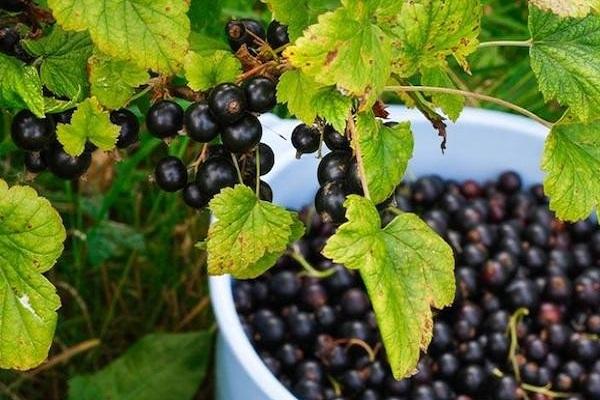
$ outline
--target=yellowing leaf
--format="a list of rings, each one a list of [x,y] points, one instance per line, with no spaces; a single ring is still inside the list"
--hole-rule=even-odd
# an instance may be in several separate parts
[[[180,0],[48,0],[48,4],[58,22],[64,29],[80,31],[88,30],[95,45],[105,54],[124,60],[129,60],[140,67],[166,73],[178,72],[188,48],[188,37],[190,33],[190,24],[187,14],[189,2]]]
[[[0,320],[0,368],[26,370],[37,366],[46,358],[53,338],[57,320],[56,310],[60,307],[60,300],[54,287],[42,274],[52,267],[62,252],[66,233],[60,217],[47,200],[37,196],[36,192],[29,187],[17,186],[11,188],[0,178],[0,294],[2,314]]]
[[[229,51],[217,50],[208,55],[201,55],[190,51],[186,56],[184,62],[185,75],[188,81],[189,87],[197,91],[205,91],[221,83],[235,81],[240,73],[242,72],[241,65],[238,59]]]
[[[289,244],[299,238],[303,233],[303,228],[295,213],[290,212],[276,205],[258,199],[251,189],[243,185],[237,185],[236,187],[223,189],[210,203],[210,208],[217,220],[209,229],[207,245],[208,257],[208,270],[210,275],[218,275],[228,273],[239,279],[248,279],[257,277],[270,268],[286,249]]]
[[[544,182],[544,191],[550,198],[550,208],[556,213],[559,218],[570,221],[574,221],[586,218],[593,212],[593,207],[600,208],[600,120],[592,122],[560,122],[555,125],[547,139],[544,151],[542,166],[547,175]]]
[[[596,119],[600,111],[600,16],[591,15],[582,20],[571,18],[563,19],[549,12],[544,12],[531,5],[530,10],[529,25],[532,36],[531,59],[531,66],[538,80],[540,89],[547,101],[555,99],[562,104],[570,107],[578,116],[582,120]]]
[[[284,52],[292,65],[298,68],[321,85],[335,85],[340,89],[358,97],[363,97],[373,101],[390,76],[391,42],[387,35],[371,20],[374,14],[369,6],[360,2],[350,7],[341,7],[334,11],[323,14],[319,17],[318,23],[309,27],[293,46],[288,47]]]
[[[369,294],[377,319],[381,335],[394,377],[400,379],[414,372],[422,350],[426,350],[431,340],[433,323],[431,307],[441,308],[452,304],[455,291],[455,284],[453,271],[454,261],[451,248],[424,222],[417,215],[405,213],[397,217],[385,227],[381,229],[381,221],[375,205],[366,198],[352,195],[345,202],[348,222],[342,225],[328,241],[323,251],[323,255],[351,268],[359,270]]]
[[[125,106],[134,94],[136,88],[146,82],[149,78],[148,72],[143,68],[137,66],[129,61],[118,60],[98,53],[89,60],[89,70],[92,96],[95,96],[102,105],[111,109],[117,109]]]
[[[338,0],[262,0],[267,3],[273,15],[273,18],[288,26],[288,33],[292,41],[301,36],[303,30],[317,21],[317,16],[340,5]]]
[[[287,104],[289,111],[307,124],[313,124],[317,116],[321,117],[334,126],[335,130],[342,131],[345,129],[345,122],[352,106],[352,101],[349,97],[345,96],[333,86],[321,86],[308,76],[298,70],[291,70],[286,72],[281,77],[277,89],[278,102]]]
[[[70,124],[59,124],[57,128],[57,134],[59,141],[63,146],[66,152],[73,156],[77,156],[84,152],[86,142],[88,139],[102,150],[111,150],[115,145],[120,130],[118,126],[111,123],[108,112],[103,111],[96,98],[92,97],[87,99],[79,105],[72,117]]]
[[[465,102],[465,98],[462,96],[440,93],[431,95],[432,102],[437,106],[439,106],[442,110],[452,121],[456,121],[464,108]],[[434,68],[422,71],[421,83],[426,86],[454,88],[456,87],[445,71],[439,68]]]
[[[479,0],[415,0],[404,2],[397,26],[392,25],[388,28],[395,34],[392,46],[396,50],[393,57],[394,71],[405,77],[411,76],[421,69],[446,66],[448,56],[454,56],[459,63],[464,69],[468,70],[467,56],[476,50],[479,43],[478,39],[482,9]]]
[[[584,17],[593,11],[596,11],[600,10],[600,0],[530,0],[531,3],[544,10],[552,12],[562,17]]]
[[[383,125],[381,121],[377,120],[371,112],[365,112],[358,115],[356,126],[359,141],[359,145],[366,176],[367,183],[372,200],[376,203],[381,203],[389,197],[400,182],[405,172],[408,162],[412,156],[414,144],[410,123],[404,122],[391,127]]]

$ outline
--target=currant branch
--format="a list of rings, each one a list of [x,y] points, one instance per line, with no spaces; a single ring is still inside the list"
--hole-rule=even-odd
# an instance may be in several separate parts
[[[369,190],[361,151],[358,131],[357,131],[354,119],[354,115],[351,111],[347,119],[347,124],[348,136],[351,138],[356,156],[358,170],[364,194],[367,199],[371,198]]]
[[[406,85],[402,86],[386,86],[383,90],[395,92],[402,91],[407,93],[412,92],[439,93],[469,97],[496,104],[519,113],[532,119],[550,129],[553,127],[553,123],[542,118],[530,111],[513,103],[507,101],[483,94],[456,89],[440,87],[424,86],[413,86]]]

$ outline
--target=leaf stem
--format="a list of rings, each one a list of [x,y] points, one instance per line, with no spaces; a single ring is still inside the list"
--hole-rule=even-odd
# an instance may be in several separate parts
[[[260,198],[260,178],[261,174],[260,167],[260,159],[259,146],[257,146],[256,149],[256,159],[255,163],[256,175],[256,186],[255,190],[257,198],[261,199]]]
[[[365,196],[367,199],[371,199],[366,176],[359,140],[359,135],[355,125],[354,118],[352,111],[347,119],[347,128],[350,135],[351,140],[354,145],[354,149],[356,154],[358,171]]]
[[[478,93],[456,89],[439,87],[425,86],[386,86],[384,90],[389,91],[420,92],[451,94],[449,95],[456,95],[473,98],[484,101],[496,104],[514,111],[526,116],[545,126],[546,128],[551,129],[554,124],[544,119],[524,108],[504,100]]]
[[[492,41],[482,42],[479,44],[479,48],[500,47],[532,47],[532,40],[530,39],[528,40],[520,41],[508,40]]]
[[[232,153],[231,152],[231,157],[237,173],[239,181],[239,183],[243,183],[243,180],[240,168],[236,158],[234,154]]]
[[[521,383],[520,371],[516,356],[518,349],[517,327],[522,318],[529,315],[529,310],[525,308],[518,308],[510,318],[509,322],[508,331],[510,338],[509,359],[513,367],[513,371],[515,375],[517,382]]]
[[[335,269],[331,268],[323,271],[318,270],[312,266],[298,250],[296,246],[294,245],[291,252],[289,252],[290,257],[300,264],[305,270],[307,276],[317,278],[327,278],[335,273]]]

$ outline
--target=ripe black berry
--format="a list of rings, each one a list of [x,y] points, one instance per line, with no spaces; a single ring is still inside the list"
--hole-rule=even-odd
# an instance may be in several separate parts
[[[327,147],[332,150],[350,150],[350,142],[346,136],[341,134],[334,129],[330,124],[324,127],[323,139]]]
[[[219,133],[219,126],[210,112],[207,104],[198,102],[191,105],[186,110],[184,118],[184,123],[187,134],[192,139],[201,143],[208,143],[217,137]]]
[[[27,152],[25,155],[25,165],[27,170],[32,173],[39,173],[46,170],[47,166],[45,161],[40,152]]]
[[[22,0],[2,0],[0,3],[0,9],[1,9],[12,12],[19,12],[25,10],[26,6],[25,2]]]
[[[293,388],[293,393],[297,396],[302,399],[311,400],[324,400],[323,389],[321,385],[317,382],[309,380],[299,380],[297,384]]]
[[[305,154],[313,153],[317,151],[319,147],[320,143],[320,134],[318,129],[314,127],[310,127],[305,124],[300,124],[293,130],[291,138],[292,143],[294,147],[297,151],[298,155]]]
[[[0,52],[9,55],[14,55],[15,49],[19,42],[20,38],[18,32],[13,28],[9,27],[5,27],[0,29]]]
[[[264,77],[258,76],[252,78],[245,82],[243,86],[246,98],[248,109],[253,112],[262,113],[268,112],[274,108],[277,102],[276,97],[276,84],[271,79]]]
[[[222,124],[226,125],[234,123],[244,117],[246,110],[246,99],[243,90],[238,86],[232,83],[222,83],[211,90],[208,100],[210,110],[216,120]]]
[[[289,43],[288,27],[282,24],[275,20],[272,20],[267,29],[267,40],[272,49],[275,50],[279,49]]]
[[[341,181],[345,179],[351,162],[351,153],[344,151],[334,151],[324,156],[320,162],[318,168],[318,172],[317,172],[319,184],[323,185],[328,182],[335,181]]]
[[[55,134],[55,127],[51,118],[38,118],[28,110],[23,110],[16,114],[12,122],[11,131],[11,136],[15,144],[21,149],[29,151],[40,151],[50,144]]]
[[[502,173],[499,177],[498,182],[498,186],[500,190],[507,194],[512,194],[519,191],[521,188],[522,183],[520,175],[513,171],[509,171]]]
[[[172,101],[166,100],[162,100],[151,106],[148,112],[146,120],[148,131],[154,136],[158,138],[164,138],[176,136],[183,127],[183,123],[184,111],[180,105]]]
[[[261,176],[265,175],[271,171],[274,165],[275,161],[275,156],[273,151],[271,147],[264,143],[259,143],[258,147],[260,163],[260,174]],[[250,151],[247,157],[247,162],[246,166],[250,168],[253,176],[256,172],[256,148],[255,150]]]
[[[344,203],[346,196],[343,183],[335,181],[326,183],[323,187],[320,188],[315,197],[315,206],[318,213],[322,215],[325,219],[335,223],[342,223],[345,219],[345,212]]]
[[[183,198],[185,203],[190,207],[197,209],[201,209],[207,206],[209,201],[208,196],[204,194],[197,183],[190,183],[184,188],[183,193]]]
[[[80,156],[74,157],[65,152],[61,145],[55,144],[49,150],[45,150],[42,155],[48,165],[48,169],[56,176],[63,179],[74,179],[78,178],[86,172],[91,163],[91,154],[87,152],[82,153]]]
[[[199,169],[196,177],[196,181],[201,191],[211,197],[219,193],[224,187],[233,187],[238,181],[238,177],[235,168],[230,161],[224,158],[216,157],[205,161]]]
[[[233,20],[228,22],[225,30],[231,48],[235,53],[242,45],[246,45],[250,49],[258,49],[260,46],[260,41],[265,39],[265,32],[263,27],[258,21],[250,19],[243,19],[239,20]]]
[[[155,169],[155,181],[160,188],[168,192],[175,192],[184,188],[187,182],[187,178],[188,176],[186,167],[181,160],[176,157],[168,156],[159,161]]]
[[[259,143],[262,136],[262,126],[259,121],[254,115],[247,113],[243,118],[232,124],[225,127],[221,136],[223,144],[227,150],[233,153],[242,153],[251,149]]]
[[[110,112],[110,119],[113,124],[120,126],[120,131],[117,139],[116,146],[122,149],[129,147],[139,140],[139,134],[140,126],[137,117],[132,112],[127,109],[121,109]]]

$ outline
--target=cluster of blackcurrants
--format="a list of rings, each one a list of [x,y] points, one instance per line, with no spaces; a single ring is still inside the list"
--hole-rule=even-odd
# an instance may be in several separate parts
[[[289,255],[281,258],[273,269],[259,279],[236,282],[233,289],[235,303],[244,329],[266,365],[300,400],[521,400],[551,400],[551,393],[556,392],[568,400],[600,400],[600,258],[600,228],[591,220],[569,225],[555,220],[540,185],[524,191],[518,174],[509,172],[482,185],[472,181],[460,183],[429,176],[399,187],[387,206],[417,213],[451,245],[455,253],[457,293],[454,305],[436,313],[431,345],[419,362],[416,376],[398,381],[393,379],[377,328],[377,322],[359,274],[325,259],[321,254],[324,243],[335,230],[335,225],[325,222],[309,209],[302,213],[309,232],[293,246],[316,270],[336,272],[325,278],[312,277]],[[530,312],[520,320],[514,319],[515,337],[510,332],[511,317],[522,307]],[[380,212],[386,222],[391,217],[383,207]],[[511,343],[517,344],[515,354],[510,353]]]
[[[269,47],[275,52],[279,53],[289,42],[288,30],[287,26],[282,24],[275,20],[270,23],[266,31],[260,22],[252,19],[242,19],[229,21],[225,29],[229,44],[233,52],[237,52],[240,48],[245,47],[252,53],[257,55],[264,43],[268,43]]]
[[[11,136],[15,145],[20,149],[25,151],[25,165],[27,170],[32,173],[41,173],[47,169],[59,178],[72,180],[81,177],[91,165],[92,153],[98,148],[90,142],[86,143],[84,152],[78,156],[70,156],[56,138],[56,123],[66,124],[70,122],[74,110],[70,110],[60,113],[46,115],[45,118],[38,118],[28,110],[22,110],[14,116],[11,126]],[[138,141],[140,127],[137,117],[130,111],[126,109],[111,111],[110,118],[111,122],[120,127],[116,147],[124,149]]]
[[[33,59],[23,48],[20,43],[21,38],[16,28],[12,26],[4,26],[0,27],[0,52],[10,56],[15,57],[26,63],[30,63]],[[25,1],[15,0],[2,0],[0,3],[0,11],[4,10],[11,13],[18,12],[24,12],[27,8]]]
[[[299,157],[303,154],[317,153],[323,141],[331,151],[322,158],[319,164],[317,174],[320,187],[315,197],[315,208],[329,222],[340,223],[345,220],[345,209],[342,205],[349,194],[362,194],[362,188],[357,163],[352,151],[349,139],[344,135],[338,132],[329,124],[321,128],[317,126],[309,126],[305,124],[299,124],[292,133],[291,139]]]
[[[250,78],[241,86],[231,83],[224,83],[215,87],[210,91],[207,102],[197,102],[189,106],[185,112],[181,106],[173,101],[165,100],[155,103],[147,113],[146,122],[148,130],[151,134],[159,138],[175,137],[182,128],[193,141],[207,144],[219,140],[222,144],[211,144],[196,172],[195,179],[190,180],[187,168],[181,160],[173,156],[169,156],[159,161],[155,169],[155,179],[158,186],[165,191],[174,192],[182,190],[185,203],[191,207],[199,209],[205,207],[213,196],[217,194],[225,187],[232,187],[241,181],[256,189],[256,175],[262,176],[269,172],[274,164],[274,154],[269,146],[260,142],[263,133],[261,124],[256,115],[270,111],[276,104],[276,85],[271,79],[261,76]],[[259,192],[263,200],[272,201],[272,190],[266,182],[260,181]]]

